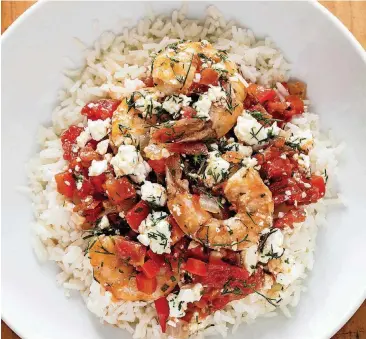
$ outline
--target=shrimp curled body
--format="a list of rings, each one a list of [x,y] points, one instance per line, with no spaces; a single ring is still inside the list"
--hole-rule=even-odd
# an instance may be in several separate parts
[[[248,169],[243,167],[230,178],[228,180],[224,189],[224,194],[227,199],[235,209],[237,213],[234,217],[224,220],[214,218],[212,214],[202,208],[199,202],[199,196],[191,194],[183,180],[173,176],[171,170],[167,168],[168,207],[181,229],[192,238],[208,247],[216,249],[220,247],[240,251],[258,242],[261,230],[271,226],[274,207],[271,192],[263,182],[257,171],[252,168]]]

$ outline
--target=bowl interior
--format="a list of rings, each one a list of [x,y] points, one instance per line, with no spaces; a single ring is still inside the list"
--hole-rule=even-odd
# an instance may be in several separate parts
[[[37,149],[35,138],[39,123],[50,123],[51,112],[55,105],[57,91],[62,85],[62,69],[72,66],[66,56],[80,64],[83,51],[74,38],[78,38],[89,46],[105,29],[120,33],[122,19],[130,18],[133,24],[146,13],[146,6],[151,6],[157,12],[169,12],[181,4],[172,2],[101,2],[49,2],[38,4],[21,18],[3,37],[2,54],[2,226],[2,279],[3,317],[23,338],[131,338],[129,333],[107,326],[102,326],[96,318],[88,312],[80,297],[65,299],[63,290],[56,286],[55,277],[57,269],[53,264],[39,265],[31,249],[29,226],[33,219],[31,205],[28,199],[17,191],[17,186],[26,185],[25,165]],[[215,2],[226,18],[233,18],[243,26],[250,27],[257,36],[270,36],[283,51],[288,60],[293,63],[292,76],[307,82],[313,111],[320,115],[323,130],[331,129],[339,142],[345,141],[347,145],[339,167],[339,189],[348,205],[328,213],[328,226],[319,230],[315,266],[307,282],[308,289],[290,320],[282,317],[260,320],[253,325],[241,327],[231,338],[253,337],[258,338],[329,338],[352,314],[365,297],[366,275],[365,257],[366,257],[364,214],[366,209],[366,158],[363,146],[366,142],[365,108],[366,104],[366,65],[364,53],[341,25],[316,5],[305,2]],[[202,16],[208,3],[192,2],[189,6],[189,15],[198,18]]]

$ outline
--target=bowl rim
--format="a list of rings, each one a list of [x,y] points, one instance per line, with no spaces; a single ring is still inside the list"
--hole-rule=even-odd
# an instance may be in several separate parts
[[[316,0],[305,0],[308,4],[323,14],[323,17],[334,25],[343,36],[350,42],[357,53],[366,65],[366,49],[363,48],[361,44],[342,22],[333,14]],[[43,6],[50,1],[44,0],[40,0],[27,9],[14,21],[8,27],[1,37],[1,44],[5,41],[11,38],[12,33],[31,16]],[[353,305],[349,308],[349,312],[345,314],[338,324],[327,331],[327,338],[330,338],[337,333],[356,312],[365,300],[366,298],[366,285],[365,290],[360,294],[358,302]],[[22,328],[21,324],[13,321],[6,315],[6,312],[2,307],[1,312],[1,318],[12,331],[22,338],[26,338],[28,337]]]

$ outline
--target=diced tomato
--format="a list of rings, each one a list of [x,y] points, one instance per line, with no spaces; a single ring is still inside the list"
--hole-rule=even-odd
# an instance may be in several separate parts
[[[168,216],[167,220],[171,226],[171,238],[172,242],[171,245],[173,245],[177,243],[184,235],[184,233],[179,226],[175,220],[172,214]]]
[[[184,133],[184,128],[176,127],[164,127],[155,131],[152,135],[152,139],[157,142],[165,143],[167,142],[171,142],[181,137]]]
[[[120,100],[110,99],[99,99],[101,100],[92,101],[85,105],[81,111],[81,114],[86,116],[88,119],[93,120],[97,120],[99,119],[104,120],[108,118],[112,118],[113,113],[117,108],[121,102]]]
[[[211,85],[216,86],[218,85],[219,73],[215,70],[211,68],[206,68],[202,70],[200,79],[199,84],[204,85]]]
[[[183,107],[182,112],[182,114],[181,112],[183,118],[192,118],[196,116],[197,115],[197,111],[193,108],[189,106],[185,106],[187,107]]]
[[[304,112],[304,106],[303,101],[299,97],[294,95],[286,96],[286,102],[281,102],[277,101],[267,102],[266,107],[269,113],[276,119],[284,120],[286,122],[290,121],[294,115],[300,114]]]
[[[92,146],[90,145],[84,147],[80,150],[79,155],[83,167],[90,167],[92,161],[95,160],[101,160],[102,156],[94,150]]]
[[[204,262],[203,261],[192,258],[189,258],[184,266],[184,270],[192,274],[200,276],[207,276],[208,273],[207,268],[207,264]]]
[[[299,204],[307,204],[314,203],[324,196],[325,192],[325,184],[323,178],[319,176],[312,176],[310,180],[309,180],[303,176],[296,181],[295,179],[291,178],[283,178],[282,180],[272,183],[269,187],[272,193],[275,206],[277,206],[285,202],[285,203],[290,205]]]
[[[142,271],[146,276],[147,277],[151,279],[152,278],[156,277],[157,273],[158,274],[160,270],[159,264],[158,266],[157,263],[152,260],[148,260],[141,266],[142,270]]]
[[[302,190],[295,179],[287,177],[284,178],[271,184],[269,187],[272,193],[275,206],[279,205],[285,202],[287,203],[291,203],[297,196],[301,196]]]
[[[236,279],[244,281],[248,279],[249,275],[248,271],[245,268],[232,265],[226,263],[221,260],[215,260],[214,262],[210,262],[207,266],[207,275],[203,277],[197,278],[196,280],[210,287],[215,287],[220,288],[230,279]]]
[[[271,101],[276,98],[277,94],[276,93],[273,89],[267,89],[259,85],[253,84],[251,84],[247,89],[247,91],[257,99],[260,104],[262,104],[267,101]]]
[[[77,146],[74,153],[73,151],[74,146],[76,146],[76,140],[77,138],[83,130],[83,129],[84,128],[73,125],[68,128],[68,130],[64,131],[61,136],[61,140],[64,153],[63,155],[64,159],[69,161],[78,156]]]
[[[136,266],[142,266],[144,263],[146,252],[146,247],[139,243],[132,241],[126,239],[121,237],[115,239],[115,247],[116,253],[121,259],[125,260],[130,264]]]
[[[175,143],[167,144],[166,146],[169,151],[175,153],[182,154],[195,155],[204,154],[208,154],[208,150],[206,145],[204,143],[198,142],[188,142],[184,143]]]
[[[113,202],[117,203],[117,204],[125,200],[136,196],[136,191],[134,187],[125,176],[117,179],[111,178],[106,181],[105,186],[108,197],[113,200]]]
[[[59,173],[55,175],[56,185],[57,183],[57,189],[59,193],[69,198],[72,198],[75,188],[76,188],[75,181],[72,174],[70,172],[66,171],[66,172]]]
[[[312,187],[316,189],[318,192],[318,199],[322,198],[325,194],[325,182],[323,178],[324,177],[313,175],[310,180],[311,182]]]
[[[106,180],[106,176],[105,173],[103,173],[97,176],[92,176],[89,178],[91,182],[94,187],[95,191],[98,193],[104,193],[104,189],[103,186]]]
[[[194,276],[193,278],[194,282],[200,282],[205,287],[203,296],[197,306],[204,307],[207,305],[211,311],[221,309],[230,301],[243,298],[247,295],[252,293],[256,290],[260,289],[263,283],[264,277],[263,270],[259,269],[253,274],[250,276],[244,268],[228,264],[222,261],[208,264],[208,274],[204,277]]]
[[[94,188],[90,180],[90,178],[83,177],[83,178],[79,180],[82,180],[81,188],[75,190],[76,195],[81,198],[84,198],[89,195],[92,195],[94,191]]]
[[[139,273],[138,275],[137,273],[136,279],[137,289],[142,292],[150,295],[154,293],[157,287],[157,280],[155,277],[151,279],[147,277],[146,277],[144,273]]]
[[[200,244],[199,244],[195,247],[189,248],[187,251],[187,257],[192,258],[194,258],[203,261],[208,261],[209,255],[208,251]]]
[[[267,102],[266,106],[268,113],[273,114],[277,113],[276,117],[278,118],[282,118],[282,116],[287,108],[288,108],[288,105],[284,102],[277,101]]]
[[[289,102],[291,110],[293,112],[293,116],[294,115],[302,114],[304,111],[304,105],[303,101],[297,96],[295,95],[291,95],[286,97],[286,101]]]
[[[88,197],[83,198],[80,203],[75,206],[74,209],[75,212],[81,212],[84,217],[85,217],[87,221],[92,222],[96,221],[98,219],[103,207],[102,206],[101,201],[95,199],[91,196],[86,196]]]
[[[294,223],[299,223],[305,221],[306,217],[304,210],[296,208],[294,208],[286,212],[282,218],[279,218],[274,221],[274,227],[279,229],[283,229],[287,227],[292,227]]]
[[[165,258],[164,255],[161,255],[154,253],[150,248],[147,252],[147,256],[159,266],[159,267],[166,266]]]
[[[132,209],[127,212],[126,216],[126,220],[131,228],[135,231],[138,231],[139,226],[143,220],[145,220],[148,215],[150,212],[150,206],[145,201],[141,200],[140,202],[135,205]]]
[[[142,81],[145,85],[147,87],[153,87],[154,85],[153,77],[152,76],[148,76],[143,79],[142,80]]]
[[[152,169],[153,169],[155,173],[160,174],[165,174],[166,160],[166,158],[161,158],[163,159],[155,160],[148,160],[148,163]]]
[[[88,141],[86,145],[87,148],[89,146],[90,147],[94,150],[96,150],[98,143],[98,141],[91,139],[93,140]]]
[[[304,100],[306,97],[306,84],[302,82],[298,81],[294,82],[291,82],[287,83],[287,88],[290,94],[291,95],[295,95]]]
[[[283,177],[284,176],[291,176],[294,167],[289,159],[284,159],[280,157],[276,157],[278,158],[271,159],[271,161],[266,162],[262,165],[261,170],[261,172],[265,173],[266,178],[270,179],[274,179]]]
[[[160,298],[154,301],[159,321],[162,331],[162,333],[165,333],[166,331],[166,323],[169,316],[170,311],[168,302],[165,296]]]

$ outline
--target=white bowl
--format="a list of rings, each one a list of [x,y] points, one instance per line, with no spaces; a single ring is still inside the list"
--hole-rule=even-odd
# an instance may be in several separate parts
[[[343,25],[318,4],[305,2],[217,2],[216,5],[226,17],[233,17],[243,25],[252,28],[258,36],[271,36],[293,64],[292,76],[307,82],[314,110],[320,115],[323,129],[331,128],[338,140],[348,143],[340,167],[340,190],[347,203],[346,207],[329,214],[327,227],[321,229],[318,235],[315,266],[307,282],[308,289],[290,320],[280,317],[259,320],[253,325],[241,327],[232,338],[328,338],[338,330],[356,310],[365,297],[366,277],[366,226],[366,159],[365,155],[366,135],[366,61],[365,52]],[[81,50],[72,38],[77,37],[90,45],[103,30],[120,31],[119,23],[121,18],[131,18],[135,21],[145,13],[145,4],[141,2],[41,2],[25,13],[4,35],[2,42],[2,124],[2,303],[4,320],[23,338],[47,339],[70,338],[131,338],[127,332],[103,325],[88,311],[80,298],[66,299],[63,290],[57,287],[55,281],[56,267],[51,264],[40,266],[32,252],[30,241],[31,205],[28,199],[16,191],[17,186],[26,184],[25,164],[36,151],[35,135],[39,124],[49,122],[51,118],[50,113],[56,102],[56,92],[61,86],[61,71],[68,65],[64,57],[69,56],[75,60],[81,60]],[[207,3],[196,2],[190,4],[189,14],[198,17],[202,16]],[[152,3],[156,11],[168,12],[181,4],[172,2]],[[100,32],[93,29],[95,18],[99,21]]]

